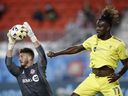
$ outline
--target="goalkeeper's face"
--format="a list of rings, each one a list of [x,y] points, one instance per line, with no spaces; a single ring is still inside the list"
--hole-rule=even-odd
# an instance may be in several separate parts
[[[22,67],[26,68],[32,65],[33,63],[33,59],[31,55],[27,53],[20,53],[19,58],[19,62],[20,60],[21,66],[24,66]]]

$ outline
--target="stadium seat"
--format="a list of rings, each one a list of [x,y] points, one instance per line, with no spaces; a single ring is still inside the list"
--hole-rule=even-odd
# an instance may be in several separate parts
[[[44,0],[39,1],[37,0],[19,0],[21,1],[15,0],[1,0],[1,2],[5,3],[7,7],[8,10],[3,19],[5,19],[1,21],[0,28],[4,28],[6,30],[15,24],[24,22],[25,21],[29,21],[34,28],[35,29],[43,29],[41,28],[50,29],[55,28],[56,31],[56,28],[59,29],[63,28],[70,18],[74,17],[81,8],[82,8],[83,4],[87,4],[88,2],[88,0],[48,0],[50,1]],[[57,12],[59,16],[59,20],[58,18],[55,23],[47,21],[47,20],[41,23],[37,22],[36,21],[32,19],[32,14],[35,9],[35,8],[38,4],[38,7],[43,9],[45,5],[48,2],[50,2],[53,6]],[[89,0],[90,3],[92,7],[96,14],[98,13],[100,9],[104,7],[106,4],[105,0],[98,0],[98,3],[97,0]],[[113,5],[117,7],[118,7],[119,10],[123,10],[126,7],[128,7],[127,3],[123,3],[123,2],[119,0],[113,0]],[[122,1],[127,1],[128,0],[124,0]]]

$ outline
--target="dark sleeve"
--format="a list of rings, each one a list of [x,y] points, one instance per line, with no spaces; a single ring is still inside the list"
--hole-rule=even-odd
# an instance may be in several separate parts
[[[5,63],[8,69],[12,75],[17,76],[19,75],[21,71],[20,72],[20,67],[19,67],[12,63],[12,57],[7,57],[6,55]]]
[[[38,53],[38,66],[41,68],[43,68],[43,73],[45,73],[46,67],[47,65],[47,61],[45,53],[43,48],[40,44],[40,46],[36,48],[36,49]]]

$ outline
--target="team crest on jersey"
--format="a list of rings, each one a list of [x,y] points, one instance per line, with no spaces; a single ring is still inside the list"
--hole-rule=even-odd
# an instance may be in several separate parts
[[[109,47],[111,50],[112,46],[112,45],[110,45]]]
[[[30,74],[34,74],[35,72],[34,68],[33,70],[32,68],[30,71]]]

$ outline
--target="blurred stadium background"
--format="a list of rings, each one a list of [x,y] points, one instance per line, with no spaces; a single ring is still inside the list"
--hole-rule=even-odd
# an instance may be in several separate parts
[[[55,51],[64,49],[73,45],[80,44],[90,36],[95,34],[95,21],[99,14],[102,9],[106,4],[106,0],[0,0],[0,96],[21,96],[21,94],[15,78],[9,73],[5,65],[5,56],[7,48],[7,39],[6,35],[8,31],[13,25],[17,24],[21,24],[25,21],[29,22],[38,38],[41,42],[44,47],[46,54],[50,49]],[[48,58],[47,74],[47,78],[50,83],[52,89],[55,96],[69,96],[78,84],[86,78],[91,70],[88,66],[89,64],[89,52],[83,52],[78,54],[70,56],[60,56],[52,59]],[[113,0],[113,5],[119,10],[121,18],[120,24],[114,26],[112,33],[117,36],[121,38],[128,44],[128,3],[127,5],[128,0]],[[29,39],[25,39],[24,41],[18,42],[15,47],[14,58],[14,62],[19,63],[17,59],[18,57],[18,49],[25,47],[33,47]],[[121,86],[124,96],[128,96],[128,71],[120,80]],[[120,62],[117,71],[123,66]]]

